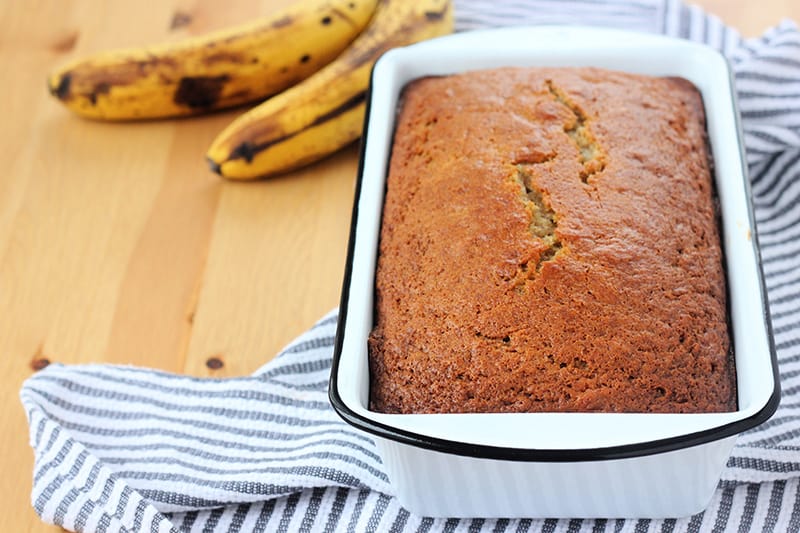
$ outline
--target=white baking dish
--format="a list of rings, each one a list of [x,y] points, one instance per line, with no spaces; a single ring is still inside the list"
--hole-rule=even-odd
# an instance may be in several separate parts
[[[490,30],[458,34],[394,50],[381,57],[373,72],[350,243],[330,387],[332,405],[347,422],[375,436],[383,461],[400,503],[419,515],[466,517],[679,517],[701,511],[710,500],[737,434],[766,420],[775,412],[779,399],[779,384],[761,270],[730,71],[725,59],[709,47],[664,37],[611,30],[571,27],[539,27]],[[693,82],[703,94],[723,221],[723,232],[738,389],[738,412],[709,414],[624,414],[576,413],[396,415],[368,411],[367,338],[373,325],[373,286],[385,182],[399,94],[404,85],[413,78],[500,66],[594,66],[652,75],[681,76]]]

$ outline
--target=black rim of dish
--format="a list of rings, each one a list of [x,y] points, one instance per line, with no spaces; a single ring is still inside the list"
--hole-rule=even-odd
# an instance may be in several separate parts
[[[494,446],[460,442],[430,436],[396,428],[376,421],[358,414],[345,404],[338,392],[338,371],[342,350],[346,322],[355,246],[355,237],[358,218],[358,204],[361,193],[368,124],[370,115],[372,86],[372,79],[366,95],[366,108],[360,152],[346,261],[329,385],[329,399],[334,409],[343,420],[353,426],[369,433],[392,441],[438,452],[484,459],[523,461],[556,462],[577,462],[624,459],[674,451],[707,443],[735,435],[762,423],[771,417],[777,409],[780,399],[780,381],[778,372],[777,357],[769,312],[766,303],[766,291],[761,254],[756,233],[752,235],[752,243],[757,264],[762,306],[762,315],[768,340],[773,376],[773,390],[769,399],[762,408],[751,416],[705,430],[669,438],[602,448],[538,449]],[[743,138],[732,72],[729,66],[729,85],[734,104],[734,114],[744,188],[746,195],[750,227],[754,227],[754,212],[744,153]]]

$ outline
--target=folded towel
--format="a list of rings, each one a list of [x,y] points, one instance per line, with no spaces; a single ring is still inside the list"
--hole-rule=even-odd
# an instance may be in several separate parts
[[[558,1],[554,0],[456,0],[457,30],[506,25],[549,23],[574,23],[619,27],[659,33],[705,42],[726,53],[735,69],[771,313],[783,388],[781,407],[770,421],[741,435],[707,511],[688,518],[665,520],[534,520],[434,519],[412,515],[397,503],[371,438],[343,423],[328,405],[327,385],[337,314],[333,311],[252,376],[232,379],[200,379],[129,367],[105,365],[67,366],[52,364],[26,381],[20,395],[30,423],[30,441],[35,453],[32,504],[42,519],[74,531],[230,532],[273,531],[449,531],[489,532],[564,531],[800,531],[800,221],[800,30],[787,20],[758,39],[747,40],[698,8],[669,0]]]

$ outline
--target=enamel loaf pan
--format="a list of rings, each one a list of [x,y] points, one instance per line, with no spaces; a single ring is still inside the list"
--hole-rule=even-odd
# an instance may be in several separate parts
[[[779,401],[779,386],[761,269],[730,70],[723,56],[704,46],[660,36],[576,27],[539,27],[490,30],[457,34],[385,53],[373,71],[338,329],[330,387],[331,403],[344,420],[374,437],[397,497],[405,508],[420,515],[443,517],[620,517],[657,518],[686,516],[700,511],[709,503],[738,433],[763,422],[773,414]],[[693,82],[703,94],[723,220],[723,234],[737,375],[739,411],[714,414],[621,414],[581,413],[396,415],[368,411],[367,339],[373,324],[373,285],[385,182],[399,94],[404,85],[414,78],[502,66],[593,66],[652,75],[681,76]]]

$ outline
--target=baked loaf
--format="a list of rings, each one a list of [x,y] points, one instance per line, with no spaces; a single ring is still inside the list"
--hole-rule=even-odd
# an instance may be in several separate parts
[[[656,78],[591,68],[502,68],[415,80],[405,89],[397,122],[388,178],[376,276],[376,324],[369,340],[371,410],[392,413],[586,411],[613,412],[712,412],[736,410],[735,374],[727,323],[725,283],[701,96],[690,82],[676,78]]]

